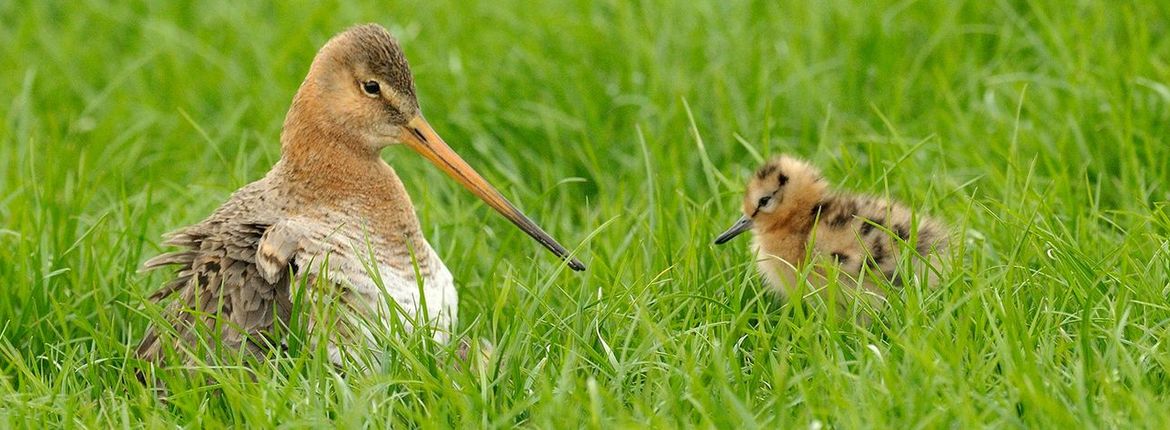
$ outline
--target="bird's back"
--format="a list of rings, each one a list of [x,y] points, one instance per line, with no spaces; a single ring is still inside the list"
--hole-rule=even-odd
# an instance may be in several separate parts
[[[916,214],[900,203],[887,199],[841,193],[829,196],[816,207],[816,223],[811,235],[813,257],[824,263],[833,265],[843,273],[860,280],[867,276],[879,276],[896,285],[901,285],[906,275],[918,275],[926,269],[923,264],[944,250],[947,244],[947,236],[941,224],[927,217]],[[903,273],[902,264],[904,258],[912,258],[914,274]],[[872,287],[872,279],[867,284]]]

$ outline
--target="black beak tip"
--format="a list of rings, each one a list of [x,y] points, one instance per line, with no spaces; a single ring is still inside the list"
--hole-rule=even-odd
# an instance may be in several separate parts
[[[744,216],[733,224],[730,228],[717,236],[714,241],[714,245],[721,245],[728,242],[738,236],[752,228],[752,222],[751,218]]]
[[[585,265],[576,259],[572,259],[568,261],[568,265],[572,270],[577,271],[582,271],[586,270]]]

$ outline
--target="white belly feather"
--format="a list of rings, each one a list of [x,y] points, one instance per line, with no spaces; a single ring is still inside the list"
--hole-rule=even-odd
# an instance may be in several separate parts
[[[336,361],[341,359],[341,348],[359,346],[356,337],[366,337],[367,347],[376,347],[380,333],[387,333],[399,324],[408,331],[414,331],[417,322],[425,321],[435,340],[446,343],[457,320],[458,298],[452,275],[428,243],[414,251],[414,261],[384,243],[377,243],[354,229],[330,228],[303,220],[291,219],[272,227],[261,241],[258,253],[273,255],[257,259],[262,267],[283,260],[294,264],[312,305],[309,317],[310,331],[320,330],[319,326],[343,319],[364,336],[333,335],[329,347],[330,357]],[[423,281],[421,285],[416,281],[416,265]],[[328,306],[339,303],[344,306]]]

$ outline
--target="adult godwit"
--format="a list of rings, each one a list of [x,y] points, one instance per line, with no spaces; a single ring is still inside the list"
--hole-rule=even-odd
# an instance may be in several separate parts
[[[178,275],[150,297],[158,302],[173,297],[164,314],[170,327],[149,329],[138,350],[141,357],[157,363],[167,350],[190,350],[198,341],[198,332],[211,333],[220,346],[246,350],[259,355],[283,342],[273,337],[292,317],[294,289],[305,284],[312,301],[342,303],[349,319],[386,324],[396,317],[412,328],[424,315],[439,341],[446,341],[457,314],[457,294],[451,274],[424,237],[410,199],[394,170],[379,157],[382,148],[401,142],[423,156],[566,262],[573,270],[584,270],[582,263],[569,257],[568,251],[521,212],[447,146],[421,115],[411,71],[399,44],[382,26],[370,24],[353,27],[330,39],[317,54],[288,111],[281,136],[281,158],[263,178],[241,188],[205,220],[169,233],[164,243],[182,249],[147,260],[143,270],[175,266]],[[330,359],[341,360],[347,347],[366,347],[369,326],[358,329],[340,323],[329,342]],[[335,323],[307,314],[310,330]]]
[[[814,289],[823,290],[830,274],[845,274],[847,281],[841,285],[857,286],[855,293],[865,293],[872,298],[883,298],[886,290],[875,280],[884,278],[887,284],[902,285],[904,276],[923,273],[928,260],[937,270],[939,255],[947,245],[947,235],[942,224],[924,216],[918,216],[902,204],[886,199],[831,190],[820,172],[807,162],[788,156],[780,156],[766,163],[750,179],[743,202],[743,216],[714,241],[720,245],[750,229],[754,234],[753,249],[759,268],[771,288],[783,295],[795,288],[802,268],[809,264],[816,264],[807,279]],[[901,260],[911,257],[914,274],[904,273]],[[926,277],[926,283],[933,283],[933,275]]]

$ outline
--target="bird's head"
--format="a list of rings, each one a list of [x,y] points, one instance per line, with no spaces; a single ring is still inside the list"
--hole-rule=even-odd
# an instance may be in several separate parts
[[[413,77],[405,56],[397,40],[384,28],[374,23],[350,28],[334,37],[323,46],[315,57],[308,75],[297,94],[285,124],[286,135],[291,130],[309,129],[328,145],[339,145],[349,153],[377,158],[381,149],[394,144],[404,144],[420,154],[559,257],[567,259],[570,267],[576,270],[585,270],[578,260],[569,258],[567,250],[515,207],[444,142],[422,115],[416,95]],[[299,142],[289,136],[284,143],[284,151],[314,152],[316,143]]]
[[[426,124],[422,118],[409,65],[397,40],[382,27],[374,23],[353,27],[335,36],[320,49],[298,94],[298,104],[317,114],[311,119],[350,137],[348,143],[362,146],[354,149],[374,152],[394,143],[404,143],[416,133],[412,130]]]
[[[731,227],[717,237],[714,243],[723,244],[750,229],[762,227],[770,227],[792,220],[796,215],[807,214],[824,195],[827,185],[818,169],[804,161],[790,156],[779,156],[767,162],[753,174],[748,184],[743,203],[743,216]]]

